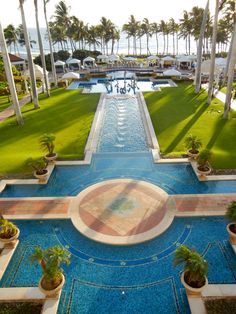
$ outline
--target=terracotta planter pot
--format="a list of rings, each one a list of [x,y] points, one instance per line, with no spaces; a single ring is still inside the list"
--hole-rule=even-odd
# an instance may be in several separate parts
[[[48,175],[48,171],[49,170],[45,169],[45,173],[43,174],[37,174],[36,170],[35,172],[34,170],[34,176],[41,181],[47,180],[46,179]]]
[[[53,153],[55,154],[52,156],[45,155],[44,157],[49,163],[53,163],[56,159],[57,157],[57,153]]]
[[[181,281],[186,290],[187,293],[193,295],[200,295],[201,293],[208,284],[208,280],[206,276],[205,277],[205,283],[202,287],[198,288],[191,287],[191,286],[186,283],[184,278],[185,274],[188,271],[184,271],[181,276]]]
[[[206,167],[209,169],[204,171],[199,169],[199,167],[197,167],[197,171],[199,175],[204,177],[210,174],[211,172],[211,168],[210,167]]]
[[[198,155],[199,155],[199,151],[196,152],[198,153],[192,153],[191,150],[188,150],[187,153],[188,157],[192,159],[197,159]]]
[[[5,238],[0,238],[0,242],[4,244],[4,246],[14,247],[14,243],[15,244],[17,239],[18,239],[20,232],[20,231],[17,227],[17,233],[12,237],[7,239]]]
[[[232,225],[236,225],[233,223],[231,223],[227,225],[227,232],[228,232],[231,244],[236,245],[236,233],[235,233],[230,230],[230,226]]]
[[[63,274],[62,275],[62,280],[60,284],[55,288],[51,290],[47,290],[42,287],[41,283],[44,277],[41,278],[38,286],[41,292],[45,294],[46,296],[50,297],[54,297],[56,298],[63,287],[65,282],[65,278]]]

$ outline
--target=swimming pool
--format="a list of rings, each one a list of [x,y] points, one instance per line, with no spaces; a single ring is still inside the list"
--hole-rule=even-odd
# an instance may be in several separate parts
[[[147,91],[156,91],[160,87],[164,87],[177,86],[172,80],[168,79],[157,79],[153,81],[148,78],[144,79],[136,79],[135,73],[123,71],[115,71],[113,72],[108,72],[107,77],[103,78],[96,77],[92,78],[88,81],[74,81],[69,85],[68,89],[73,89],[82,88],[84,93],[105,93],[113,95],[120,94],[125,94],[134,95],[138,92]]]
[[[127,178],[143,180],[158,186],[171,195],[176,194],[201,194],[224,193],[235,193],[236,189],[236,181],[217,181],[199,182],[189,163],[183,164],[154,164],[151,153],[147,152],[142,153],[97,153],[93,155],[92,163],[90,165],[78,166],[59,166],[55,168],[47,184],[48,185],[10,185],[5,188],[0,197],[36,197],[59,196],[74,196],[84,189],[92,184],[105,180],[117,178]]]
[[[39,265],[30,265],[28,258],[36,246],[41,246],[45,248],[56,245],[61,245],[71,252],[71,264],[65,268],[66,283],[62,292],[58,312],[60,314],[73,314],[77,313],[86,314],[95,313],[99,314],[108,313],[119,314],[136,313],[144,313],[149,314],[156,313],[191,314],[184,289],[180,282],[181,267],[173,268],[173,255],[176,248],[183,243],[195,249],[205,257],[209,265],[208,279],[210,284],[216,283],[227,284],[236,283],[236,258],[228,241],[224,217],[199,217],[197,218],[175,218],[173,223],[168,230],[158,237],[142,244],[130,246],[112,246],[96,243],[84,237],[75,229],[70,220],[20,220],[14,222],[20,227],[20,242],[8,267],[0,283],[2,287],[37,286],[41,273]]]

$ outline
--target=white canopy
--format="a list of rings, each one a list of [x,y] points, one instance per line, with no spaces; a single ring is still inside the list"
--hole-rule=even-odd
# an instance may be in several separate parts
[[[89,56],[87,57],[82,61],[85,62],[93,62],[96,60],[92,57]]]
[[[79,79],[80,77],[81,76],[77,73],[73,72],[67,72],[69,73],[65,73],[62,77],[62,79]]]
[[[164,61],[175,61],[175,59],[169,56],[166,56],[161,59]]]
[[[111,62],[116,62],[120,60],[120,57],[117,55],[110,55],[109,57],[108,55],[108,60]]]
[[[190,56],[180,56],[182,57],[178,58],[177,62],[182,63],[182,62],[185,63],[190,62],[191,64],[192,60],[188,57]]]
[[[123,59],[124,61],[133,62],[137,60],[137,58],[131,57],[124,57]]]
[[[73,58],[71,59],[69,59],[65,62],[68,64],[81,64],[81,61],[79,59]]]
[[[182,75],[181,72],[178,71],[174,69],[170,69],[163,72],[164,77],[165,76],[181,76]]]
[[[92,63],[93,66],[95,63],[95,58],[89,56],[87,57],[83,60],[83,65],[86,66],[88,62],[90,65]]]
[[[43,68],[38,65],[34,64],[34,69],[36,78],[39,79],[43,79],[43,77],[44,79]],[[29,69],[25,70],[23,73],[23,77],[28,77],[26,78],[30,77]],[[48,71],[46,71],[46,74],[48,74]]]
[[[201,65],[201,73],[204,74],[209,74],[210,72],[211,60],[209,59],[204,61],[203,61]],[[220,65],[215,64],[214,73],[214,74],[218,74],[222,72],[222,67],[218,66]]]
[[[55,62],[54,65],[57,66],[64,66],[65,64],[65,62],[59,60]]]
[[[157,56],[149,56],[148,55],[147,60],[159,60],[159,57]]]
[[[98,54],[97,59],[108,59],[108,56],[106,55],[99,55]]]

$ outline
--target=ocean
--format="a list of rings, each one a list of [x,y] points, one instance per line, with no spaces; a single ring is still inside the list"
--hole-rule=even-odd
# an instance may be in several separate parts
[[[119,45],[115,44],[114,53],[121,55],[128,55],[128,41],[125,33],[121,33],[121,37],[119,43]],[[35,28],[28,28],[30,39],[36,41],[36,44],[32,44],[32,53],[34,56],[39,55],[39,50],[37,36],[37,32]],[[46,34],[46,29],[42,27],[41,32],[45,54],[49,53],[49,45]],[[152,54],[157,54],[157,48],[155,34],[149,40],[149,49]],[[185,40],[181,38],[178,41],[178,54],[185,54],[186,52],[185,44]],[[162,35],[158,35],[158,54],[163,54],[163,48],[164,44]],[[141,50],[141,54],[147,54],[146,41],[146,36],[143,36],[141,40]],[[173,54],[173,39],[172,35],[169,35],[169,45],[168,54]],[[191,53],[196,53],[196,44],[193,39],[191,42]],[[26,51],[25,47],[19,47],[19,52],[22,57],[26,56]],[[133,55],[133,41],[131,37],[130,42],[130,54]],[[140,55],[140,41],[137,39],[137,54]],[[62,48],[57,44],[53,46],[55,52]],[[9,49],[11,53],[14,53],[14,48],[10,47]],[[111,45],[109,45],[109,55],[111,51]],[[100,52],[100,46],[95,48]],[[89,50],[88,44],[85,48]],[[167,54],[165,51],[165,55]],[[175,49],[176,52],[176,46]]]

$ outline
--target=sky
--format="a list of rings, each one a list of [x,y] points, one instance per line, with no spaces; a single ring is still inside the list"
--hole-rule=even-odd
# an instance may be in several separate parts
[[[70,7],[70,15],[74,15],[85,22],[94,25],[99,23],[101,17],[104,16],[110,19],[115,25],[120,26],[127,22],[130,15],[133,14],[137,20],[141,20],[146,17],[151,22],[158,22],[162,19],[166,21],[172,17],[177,20],[181,17],[184,10],[190,11],[194,6],[205,7],[206,3],[206,0],[139,0],[121,0],[117,1],[111,0],[92,0],[88,1],[74,0],[65,0],[66,4]],[[17,27],[21,22],[21,18],[19,8],[19,0],[0,0],[1,5],[0,14],[0,20],[4,28],[9,24],[13,24]],[[27,24],[28,27],[35,27],[35,21],[33,0],[26,0],[24,5]],[[50,0],[47,6],[48,8],[48,17],[52,16],[55,10],[55,6],[60,0]],[[39,5],[40,23],[40,27],[45,27],[45,24],[43,16],[43,0],[38,0]],[[215,0],[210,0],[210,8],[213,15]]]

